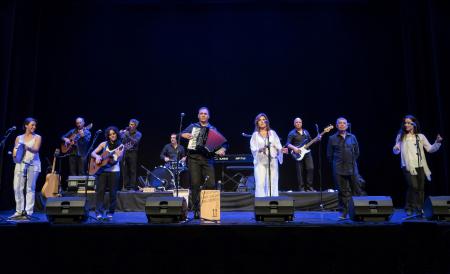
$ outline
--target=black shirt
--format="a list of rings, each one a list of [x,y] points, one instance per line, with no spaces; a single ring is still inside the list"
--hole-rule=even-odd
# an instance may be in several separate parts
[[[184,147],[180,145],[178,145],[176,149],[173,147],[171,143],[167,144],[166,144],[161,152],[160,157],[163,161],[164,159],[164,157],[168,157],[171,161],[176,161],[177,159],[177,153],[179,153],[179,160],[184,157],[186,156]]]
[[[359,156],[359,148],[356,136],[350,133],[346,133],[345,138],[338,133],[337,133],[329,137],[327,148],[327,158],[332,163],[333,173],[340,175],[356,175],[356,161]]]
[[[307,142],[311,141],[311,137],[309,133],[306,129],[303,129],[303,134],[301,134],[296,130],[298,129],[294,129],[290,131],[287,138],[286,146],[288,146],[290,144],[294,146],[299,147],[302,145],[306,144]]]

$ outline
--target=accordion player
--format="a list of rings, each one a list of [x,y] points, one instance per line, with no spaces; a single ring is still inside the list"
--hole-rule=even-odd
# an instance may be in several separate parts
[[[222,134],[217,131],[214,127],[198,127],[194,126],[191,131],[192,139],[190,139],[187,147],[189,151],[193,152],[191,151],[202,153],[209,155],[213,154],[221,148],[227,141]]]

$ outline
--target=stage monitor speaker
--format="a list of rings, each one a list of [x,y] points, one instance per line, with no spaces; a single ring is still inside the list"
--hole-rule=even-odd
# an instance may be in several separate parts
[[[153,223],[173,223],[178,222],[185,221],[187,217],[187,205],[186,200],[182,197],[150,197],[146,199],[145,211],[147,216],[148,222]]]
[[[289,197],[256,197],[254,211],[255,209],[255,219],[258,221],[292,221],[294,218],[294,200]]]
[[[349,206],[349,214],[351,219],[355,221],[388,221],[393,213],[393,205],[391,197],[387,196],[353,196],[350,201]]]
[[[424,205],[424,209],[425,217],[429,220],[441,220],[450,221],[450,196],[429,196],[426,200]]]
[[[52,198],[48,198],[47,200],[45,209],[48,221],[54,223],[79,223],[83,222],[87,220],[88,214],[87,206],[85,197],[56,197]]]

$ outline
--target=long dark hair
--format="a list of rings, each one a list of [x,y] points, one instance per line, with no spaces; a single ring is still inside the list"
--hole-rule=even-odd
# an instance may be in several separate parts
[[[105,131],[105,138],[108,146],[110,150],[114,149],[120,145],[121,144],[121,140],[118,127],[113,126],[109,126]],[[117,137],[116,141],[112,142],[109,138],[109,134],[111,130],[115,132],[117,136]]]
[[[261,113],[257,115],[254,122],[255,124],[255,132],[259,132],[258,121],[261,117],[265,117],[267,122],[266,127],[267,125],[267,131],[270,132],[270,123],[268,117],[265,113]]]
[[[403,141],[405,137],[408,133],[405,129],[405,120],[408,119],[409,119],[416,124],[413,129],[413,133],[415,134],[419,134],[420,132],[420,126],[419,122],[416,117],[415,117],[412,115],[407,115],[403,117],[399,132],[401,142],[402,141]]]

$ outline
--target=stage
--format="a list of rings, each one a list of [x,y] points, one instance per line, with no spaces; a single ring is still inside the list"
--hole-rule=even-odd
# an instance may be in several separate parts
[[[323,209],[330,210],[338,210],[338,196],[336,191],[331,192],[329,191],[318,192],[285,192],[281,191],[278,196],[285,197],[291,197],[294,201],[294,206],[296,210],[320,210],[322,205]],[[128,212],[139,211],[144,211],[146,199],[150,197],[170,197],[175,196],[174,191],[163,191],[146,193],[137,191],[127,192],[117,191],[117,211],[124,211]],[[254,211],[254,193],[248,192],[221,192],[221,211]],[[45,206],[45,199],[39,192],[36,199],[35,211],[43,211]],[[94,211],[96,197],[94,193],[87,193],[88,208]],[[73,196],[84,197],[85,193],[79,193],[65,192],[62,197],[71,197]],[[186,193],[187,189],[180,189],[179,197],[183,196],[182,193]],[[105,193],[105,200],[109,203],[109,193]]]
[[[174,224],[148,224],[145,212],[117,212],[111,221],[96,221],[93,211],[85,224],[49,224],[44,213],[35,213],[32,221],[9,222],[3,221],[0,226],[1,243],[10,248],[3,262],[9,265],[20,265],[21,272],[39,270],[46,273],[101,273],[105,272],[128,273],[252,273],[256,271],[266,273],[449,273],[450,223],[429,221],[422,219],[405,220],[406,215],[403,210],[396,210],[389,222],[356,222],[349,220],[338,220],[339,213],[332,211],[296,211],[293,222],[256,222],[254,212],[234,211],[221,212],[221,223],[208,223],[193,219],[191,211],[186,222]],[[14,212],[8,211],[0,214],[4,219]],[[24,262],[23,256],[24,252],[28,253]]]

